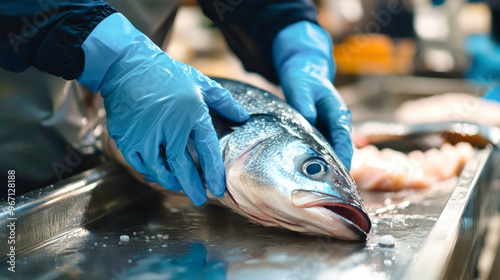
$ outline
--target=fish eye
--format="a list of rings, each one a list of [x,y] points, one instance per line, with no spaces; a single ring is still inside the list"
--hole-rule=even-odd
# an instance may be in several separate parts
[[[316,158],[311,158],[306,160],[303,164],[302,167],[302,171],[304,174],[312,179],[321,179],[322,176],[325,175],[329,168],[327,163],[324,159],[315,157]]]

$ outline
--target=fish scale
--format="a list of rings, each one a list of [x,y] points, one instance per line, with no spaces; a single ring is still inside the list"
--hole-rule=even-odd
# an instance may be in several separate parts
[[[219,82],[221,86],[229,90],[234,100],[252,116],[246,123],[249,126],[241,127],[247,132],[251,134],[256,133],[257,137],[250,135],[250,137],[244,137],[248,135],[238,135],[237,140],[231,143],[231,147],[239,147],[238,152],[247,146],[249,142],[255,141],[258,138],[275,132],[280,129],[287,129],[291,131],[301,132],[302,137],[314,137],[319,138],[317,149],[328,150],[327,153],[333,154],[331,147],[327,144],[327,140],[314,128],[309,124],[305,118],[301,115],[288,104],[276,96],[253,86],[227,79],[219,78],[214,78],[215,81]],[[278,118],[274,120],[268,117]]]
[[[307,132],[312,133],[312,127],[309,126],[307,121],[289,105],[281,99],[274,95],[258,88],[242,83],[238,83],[232,80],[217,78],[214,79],[221,84],[221,86],[229,90],[233,98],[251,115],[268,115],[276,117],[284,124],[292,124],[302,126]]]

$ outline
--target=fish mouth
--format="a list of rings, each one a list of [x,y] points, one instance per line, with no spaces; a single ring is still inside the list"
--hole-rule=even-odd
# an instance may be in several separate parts
[[[324,221],[323,227],[327,228],[331,223],[340,223],[345,229],[345,235],[340,239],[351,239],[366,240],[371,227],[371,222],[368,215],[361,205],[354,204],[332,195],[314,191],[302,190],[294,190],[292,193],[292,204],[297,207],[302,208],[313,209],[317,212],[321,213]]]
[[[250,219],[265,226],[280,226],[291,230],[308,234],[322,235],[329,236],[344,240],[353,241],[366,241],[368,237],[368,233],[371,227],[371,223],[369,218],[362,208],[342,202],[333,201],[329,195],[325,195],[331,199],[329,200],[324,199],[316,200],[317,196],[325,197],[323,193],[314,192],[309,197],[315,199],[306,204],[295,205],[294,203],[305,202],[304,198],[298,201],[292,199],[292,204],[286,203],[281,206],[263,203],[256,204],[250,203],[239,203],[230,192],[226,192],[225,200],[220,201],[224,204],[230,206],[233,210]],[[303,192],[308,194],[309,191],[300,190],[299,193]]]
[[[350,205],[344,204],[332,204],[330,205],[326,205],[320,206],[332,212],[336,215],[339,216],[350,223],[354,225],[364,232],[367,233],[371,230],[371,223],[369,219],[366,214],[362,212],[357,208]]]

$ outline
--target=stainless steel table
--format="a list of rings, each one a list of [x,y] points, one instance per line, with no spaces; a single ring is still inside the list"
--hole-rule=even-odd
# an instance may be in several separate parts
[[[0,201],[0,279],[262,279],[287,279],[291,280],[314,279],[469,279],[475,278],[478,259],[484,248],[485,235],[499,237],[498,227],[490,227],[490,218],[497,213],[500,189],[500,158],[498,150],[489,146],[478,150],[463,170],[457,182],[444,183],[425,190],[394,193],[361,193],[374,224],[367,243],[351,243],[323,237],[308,236],[277,228],[266,228],[252,223],[243,217],[217,205],[212,205],[196,208],[185,198],[158,192],[137,182],[120,167],[113,164],[101,166],[56,184],[16,198],[16,273],[9,272],[7,263],[9,248],[7,237],[11,233],[7,227],[9,215],[7,201]],[[475,91],[462,81],[406,77],[368,77],[351,86],[340,88],[357,121],[376,120],[391,120],[392,110],[403,101],[419,95],[429,95],[454,89]],[[395,247],[384,247],[379,244],[379,237],[392,234],[396,241]],[[129,242],[120,241],[120,235],[129,235]]]
[[[303,235],[286,230],[255,225],[243,217],[217,205],[210,205],[200,208],[193,207],[187,199],[158,192],[138,183],[121,168],[112,164],[93,169],[55,185],[19,197],[16,206],[16,273],[7,271],[6,260],[8,231],[6,226],[9,216],[6,201],[0,202],[0,237],[0,249],[2,253],[0,279],[295,279],[470,279],[474,274],[484,235],[488,227],[487,220],[497,209],[499,182],[492,169],[498,162],[497,150],[488,147],[478,151],[465,167],[457,183],[445,184],[421,191],[408,191],[397,193],[362,193],[373,222],[373,228],[366,243],[351,243],[328,238]],[[384,247],[377,243],[380,236],[391,234],[396,240],[396,247]],[[120,235],[129,235],[129,242],[120,241]]]

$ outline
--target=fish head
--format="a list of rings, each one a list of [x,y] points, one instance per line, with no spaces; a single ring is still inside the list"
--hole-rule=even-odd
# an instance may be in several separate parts
[[[284,131],[261,140],[226,167],[227,191],[223,203],[240,213],[266,226],[281,226],[296,231],[330,236],[346,240],[365,240],[372,224],[364,207],[355,183],[347,170],[341,163],[325,140],[312,134],[300,135]]]

